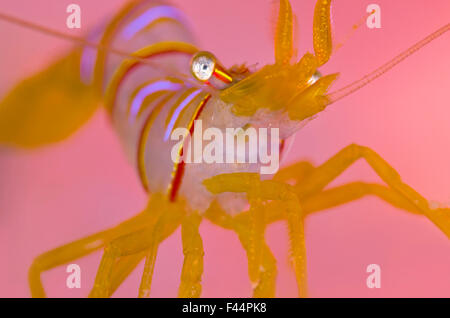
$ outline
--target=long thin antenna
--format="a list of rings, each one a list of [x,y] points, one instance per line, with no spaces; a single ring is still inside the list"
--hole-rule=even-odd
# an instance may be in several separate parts
[[[0,12],[0,20],[2,20],[19,26],[46,34],[51,36],[78,43],[83,46],[86,46],[101,50],[107,51],[125,58],[136,60],[143,64],[145,64],[155,69],[160,70],[172,76],[190,84],[195,87],[208,91],[210,93],[215,94],[217,93],[211,91],[211,89],[199,83],[193,79],[191,79],[189,75],[178,73],[173,74],[173,70],[166,69],[162,66],[143,58],[138,57],[133,55],[128,52],[122,51],[109,46],[96,43],[86,40],[85,38],[60,32],[50,28],[11,16],[4,14]]]
[[[351,29],[344,37],[340,42],[335,45],[334,45],[332,54],[333,53],[334,54],[340,49],[344,46],[344,45],[350,38],[355,32],[357,30],[363,25],[365,24],[369,16],[375,14],[376,10],[372,10],[372,11],[367,13],[358,21],[353,25]]]
[[[435,39],[439,37],[445,33],[450,30],[450,23],[442,27],[400,54],[393,59],[362,78],[350,84],[327,95],[329,101],[328,104],[331,104],[353,93],[361,88],[365,86],[377,78],[388,71],[414,53]]]

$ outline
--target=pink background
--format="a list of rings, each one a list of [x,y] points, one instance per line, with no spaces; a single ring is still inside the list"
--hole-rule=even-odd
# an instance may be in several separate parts
[[[90,122],[65,143],[35,151],[7,151],[0,148],[0,297],[28,297],[27,270],[36,255],[64,243],[104,229],[132,216],[144,207],[146,199],[133,169],[127,164],[118,142],[103,113],[99,112]],[[331,107],[297,134],[288,162],[308,158],[319,164],[348,144],[355,142],[373,148],[398,170],[404,180],[428,199],[450,203],[450,106],[448,94],[450,79],[450,35],[446,34],[369,86]],[[411,215],[390,206],[376,198],[371,197],[310,216],[306,223],[310,297],[450,297],[450,241],[433,224],[423,217]],[[374,1],[335,1],[333,13],[335,39],[339,42],[364,15],[367,5],[374,2],[381,6],[382,28],[371,30],[364,26],[355,33],[323,69],[323,73],[342,72],[336,88],[362,76],[443,25],[450,21],[450,2],[446,0],[380,0]],[[213,51],[225,65],[244,62],[266,64],[273,61],[271,1],[253,0],[179,0],[175,2],[186,12],[204,49]],[[251,295],[244,252],[234,234],[204,222],[201,229],[206,252],[203,297],[247,297]],[[2,95],[23,77],[39,69],[70,46],[67,42],[0,22],[0,91]],[[38,0],[0,0],[0,11],[70,33],[77,33],[65,28],[66,6],[74,2],[82,6],[83,32],[118,8],[125,0]],[[180,230],[162,244],[158,255],[151,293],[153,297],[176,297],[182,262]],[[91,288],[101,256],[100,251],[75,262],[82,267],[82,289],[67,289],[65,265],[46,272],[42,278],[50,297],[84,297]],[[296,286],[293,270],[288,264],[288,243],[285,224],[278,223],[268,227],[267,238],[278,260],[278,297],[296,297]],[[312,48],[313,0],[292,0],[292,6],[298,18],[300,54]],[[359,162],[335,181],[334,185],[356,180],[380,181],[366,164]],[[136,297],[142,270],[142,263],[114,296]],[[381,289],[367,289],[366,284],[366,266],[373,263],[381,265]]]

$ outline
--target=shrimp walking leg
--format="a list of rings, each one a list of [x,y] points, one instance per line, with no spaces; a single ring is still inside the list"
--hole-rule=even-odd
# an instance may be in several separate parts
[[[143,259],[145,259],[147,252],[145,251],[140,253],[131,255],[125,256],[119,259],[115,267],[114,268],[111,276],[110,291],[109,298],[125,280]],[[88,297],[92,297],[91,293]]]
[[[144,211],[131,219],[124,222],[115,227],[89,236],[67,244],[44,253],[37,257],[33,262],[29,270],[29,282],[32,297],[37,297],[41,298],[46,296],[45,291],[40,278],[42,272],[67,263],[73,260],[77,259],[95,251],[103,247],[109,242],[120,236],[130,233],[139,229],[153,221],[153,215],[147,210]]]
[[[414,214],[421,214],[420,210],[399,193],[383,185],[360,182],[354,182],[322,191],[306,197],[302,197],[302,204],[303,212],[305,216],[354,201],[369,195],[375,196],[396,207]],[[246,211],[232,217],[222,210],[217,202],[214,202],[205,213],[205,217],[214,224],[225,229],[233,230],[237,233],[242,244],[247,252],[249,248],[250,234],[249,228],[250,216],[250,211]],[[262,268],[259,281],[254,290],[253,297],[275,297],[276,267],[276,261],[266,243],[263,242],[263,249]],[[300,162],[283,169],[276,175],[275,179],[279,181],[296,178],[297,184],[302,184],[303,179],[312,171],[313,167],[309,162]],[[266,206],[266,212],[265,225],[285,219],[285,215],[281,212],[282,206],[279,201],[270,201]],[[302,176],[299,178],[293,173],[297,173]],[[294,191],[297,185],[293,185]]]
[[[222,210],[219,204],[213,202],[206,212],[205,217],[214,224],[223,228],[235,231],[237,234],[241,243],[248,254],[249,254],[250,244],[250,234],[249,227],[250,219],[249,215],[250,211],[244,212],[234,217],[232,217]],[[258,298],[270,298],[275,297],[276,278],[277,274],[276,261],[269,248],[263,238],[262,245],[262,259],[259,269],[259,279],[253,290],[253,297]]]
[[[426,216],[446,234],[450,239],[450,217],[447,209],[434,209],[430,208],[429,202],[409,186],[402,181],[398,173],[383,159],[374,151],[366,147],[352,144],[339,152],[330,159],[312,171],[296,188],[296,192],[300,198],[310,197],[319,193],[327,185],[356,161],[361,158],[365,159],[366,161],[383,181],[387,184],[392,191],[388,193],[384,191],[378,195],[389,195],[389,200],[395,200],[395,205],[399,205],[409,211],[416,211]],[[365,192],[369,193],[379,189],[372,186],[366,186]],[[352,195],[347,187],[345,191],[341,189],[341,194],[345,194],[351,198]],[[355,190],[354,185],[352,190]]]
[[[414,214],[421,214],[420,210],[403,196],[393,189],[381,185],[361,182],[354,182],[335,187],[321,192],[304,199],[303,207],[306,215],[326,209],[341,205],[360,199],[366,196],[375,196],[397,208],[401,209]]]
[[[91,297],[107,297],[111,295],[112,283],[111,276],[113,273],[118,261],[123,257],[145,252],[146,258],[143,274],[139,291],[139,297],[148,297],[150,292],[151,281],[159,243],[173,232],[180,224],[184,211],[180,203],[171,203],[163,198],[158,198],[158,201],[153,200],[148,204],[157,210],[154,222],[139,230],[129,234],[120,237],[111,242],[107,245],[98,270],[93,289],[90,294]]]
[[[111,275],[115,264],[120,257],[134,254],[142,251],[146,249],[150,246],[152,238],[150,236],[151,230],[148,228],[120,237],[108,244],[105,248],[104,254],[97,272],[94,287],[90,295],[92,297],[108,297],[110,294],[110,282],[109,278]]]
[[[310,197],[306,198],[303,205],[305,215],[307,215],[357,200],[368,195],[373,195],[396,207],[415,214],[422,214],[419,208],[413,203],[412,203],[396,190],[377,184],[369,184],[361,182],[352,183],[326,190]],[[450,210],[449,208],[438,208],[436,209],[432,209],[427,215],[434,223],[438,225],[447,236],[449,236]]]
[[[276,200],[282,202],[282,206],[285,220],[287,220],[294,266],[299,294],[302,298],[307,296],[306,270],[306,255],[303,220],[304,216],[297,196],[290,185],[270,180],[261,181],[259,175],[251,173],[234,173],[230,174],[222,174],[206,180],[205,179],[204,184],[210,192],[214,193],[231,192],[241,192],[246,193],[250,202],[257,199],[264,200]]]
[[[140,297],[146,297],[149,295],[154,262],[156,259],[156,253],[158,244],[172,234],[178,226],[179,224],[182,213],[178,212],[174,213],[169,213],[165,216],[170,218],[165,220],[164,219],[160,220],[158,227],[159,227],[159,231],[147,234],[152,235],[157,237],[157,240],[154,240],[150,248],[139,253],[125,256],[119,258],[113,268],[109,286],[109,296],[111,296],[115,291],[129,275],[133,270],[144,258],[146,259],[143,276],[141,281],[140,292]],[[89,296],[94,297],[95,288],[93,289]]]
[[[183,246],[184,260],[181,277],[181,281],[179,289],[179,297],[184,298],[196,298],[200,297],[202,288],[201,283],[201,279],[203,272],[203,259],[204,253],[202,239],[199,232],[199,226],[201,222],[201,217],[197,214],[188,215],[183,221],[182,226],[182,242]]]

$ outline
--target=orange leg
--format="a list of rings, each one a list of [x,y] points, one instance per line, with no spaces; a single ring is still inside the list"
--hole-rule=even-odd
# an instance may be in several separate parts
[[[434,209],[430,208],[428,201],[409,186],[402,181],[399,175],[388,163],[372,150],[366,147],[353,144],[342,150],[330,159],[316,168],[299,183],[294,189],[303,202],[305,200],[319,194],[327,185],[356,161],[361,158],[365,159],[367,162],[377,174],[389,187],[389,191],[374,185],[364,185],[365,188],[359,189],[360,194],[371,193],[383,198],[389,202],[406,210],[423,214],[434,223],[450,238],[450,215],[447,209]],[[340,190],[341,199],[345,199],[345,195],[350,198],[359,190],[353,184],[353,187]],[[328,196],[330,200],[335,200],[339,198],[328,191]]]
[[[294,265],[299,293],[300,296],[307,297],[306,270],[306,252],[305,247],[303,221],[304,217],[297,195],[293,192],[293,188],[286,184],[270,180],[262,181],[259,179],[259,175],[250,173],[234,173],[218,175],[203,182],[207,189],[211,192],[216,194],[224,192],[239,192],[246,193],[250,202],[257,200],[272,200],[281,201],[282,210],[287,221],[288,226]],[[261,251],[256,250],[254,251],[247,251],[249,256],[249,268],[255,268],[253,262],[260,262]],[[257,240],[258,237],[250,238],[249,244],[249,248],[261,248],[254,244],[250,240]],[[250,228],[255,225],[250,224]],[[258,234],[260,232],[256,231],[254,233]],[[255,219],[252,215],[251,219]]]
[[[179,290],[179,297],[184,298],[196,298],[200,296],[202,288],[201,285],[201,277],[203,273],[203,259],[204,253],[202,240],[199,231],[199,226],[202,218],[197,214],[193,213],[185,218],[182,224],[182,238],[184,257],[184,262],[181,276],[181,280]]]
[[[91,297],[107,297],[111,295],[113,284],[111,278],[118,261],[123,257],[138,254],[145,253],[146,259],[144,270],[139,291],[139,297],[148,297],[150,292],[150,288],[157,251],[160,242],[174,231],[179,225],[184,214],[183,203],[171,203],[162,195],[155,195],[149,204],[157,212],[153,222],[140,230],[117,238],[107,245],[98,270],[93,289],[90,294]],[[128,271],[125,265],[123,271]]]
[[[136,231],[152,221],[152,214],[146,210],[133,218],[122,223],[114,228],[107,230],[98,233],[76,241],[51,250],[37,257],[33,262],[29,270],[29,282],[32,297],[37,297],[41,298],[46,296],[40,277],[42,272],[58,266],[62,265],[86,255],[105,246],[109,242],[122,235]]]
[[[250,257],[251,234],[249,230],[250,226],[250,220],[249,211],[241,213],[233,218],[220,208],[220,206],[217,202],[213,202],[209,208],[205,213],[204,217],[211,221],[214,224],[223,228],[235,231],[237,233],[242,245],[246,251],[249,259],[249,273],[250,271],[251,264]],[[258,279],[253,291],[253,297],[258,298],[270,298],[275,296],[275,288],[277,272],[275,259],[269,248],[263,239],[261,248],[262,250],[262,259],[258,268],[259,272],[257,275]]]

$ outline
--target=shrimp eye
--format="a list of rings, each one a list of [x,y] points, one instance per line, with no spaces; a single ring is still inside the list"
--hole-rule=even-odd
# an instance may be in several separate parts
[[[214,55],[209,52],[201,51],[194,55],[191,61],[191,72],[195,79],[201,82],[221,90],[228,87],[233,81],[232,77],[218,61]]]
[[[216,58],[211,53],[207,52],[199,52],[192,57],[191,66],[191,71],[193,76],[198,80],[203,82],[208,80],[212,77],[216,64]]]

